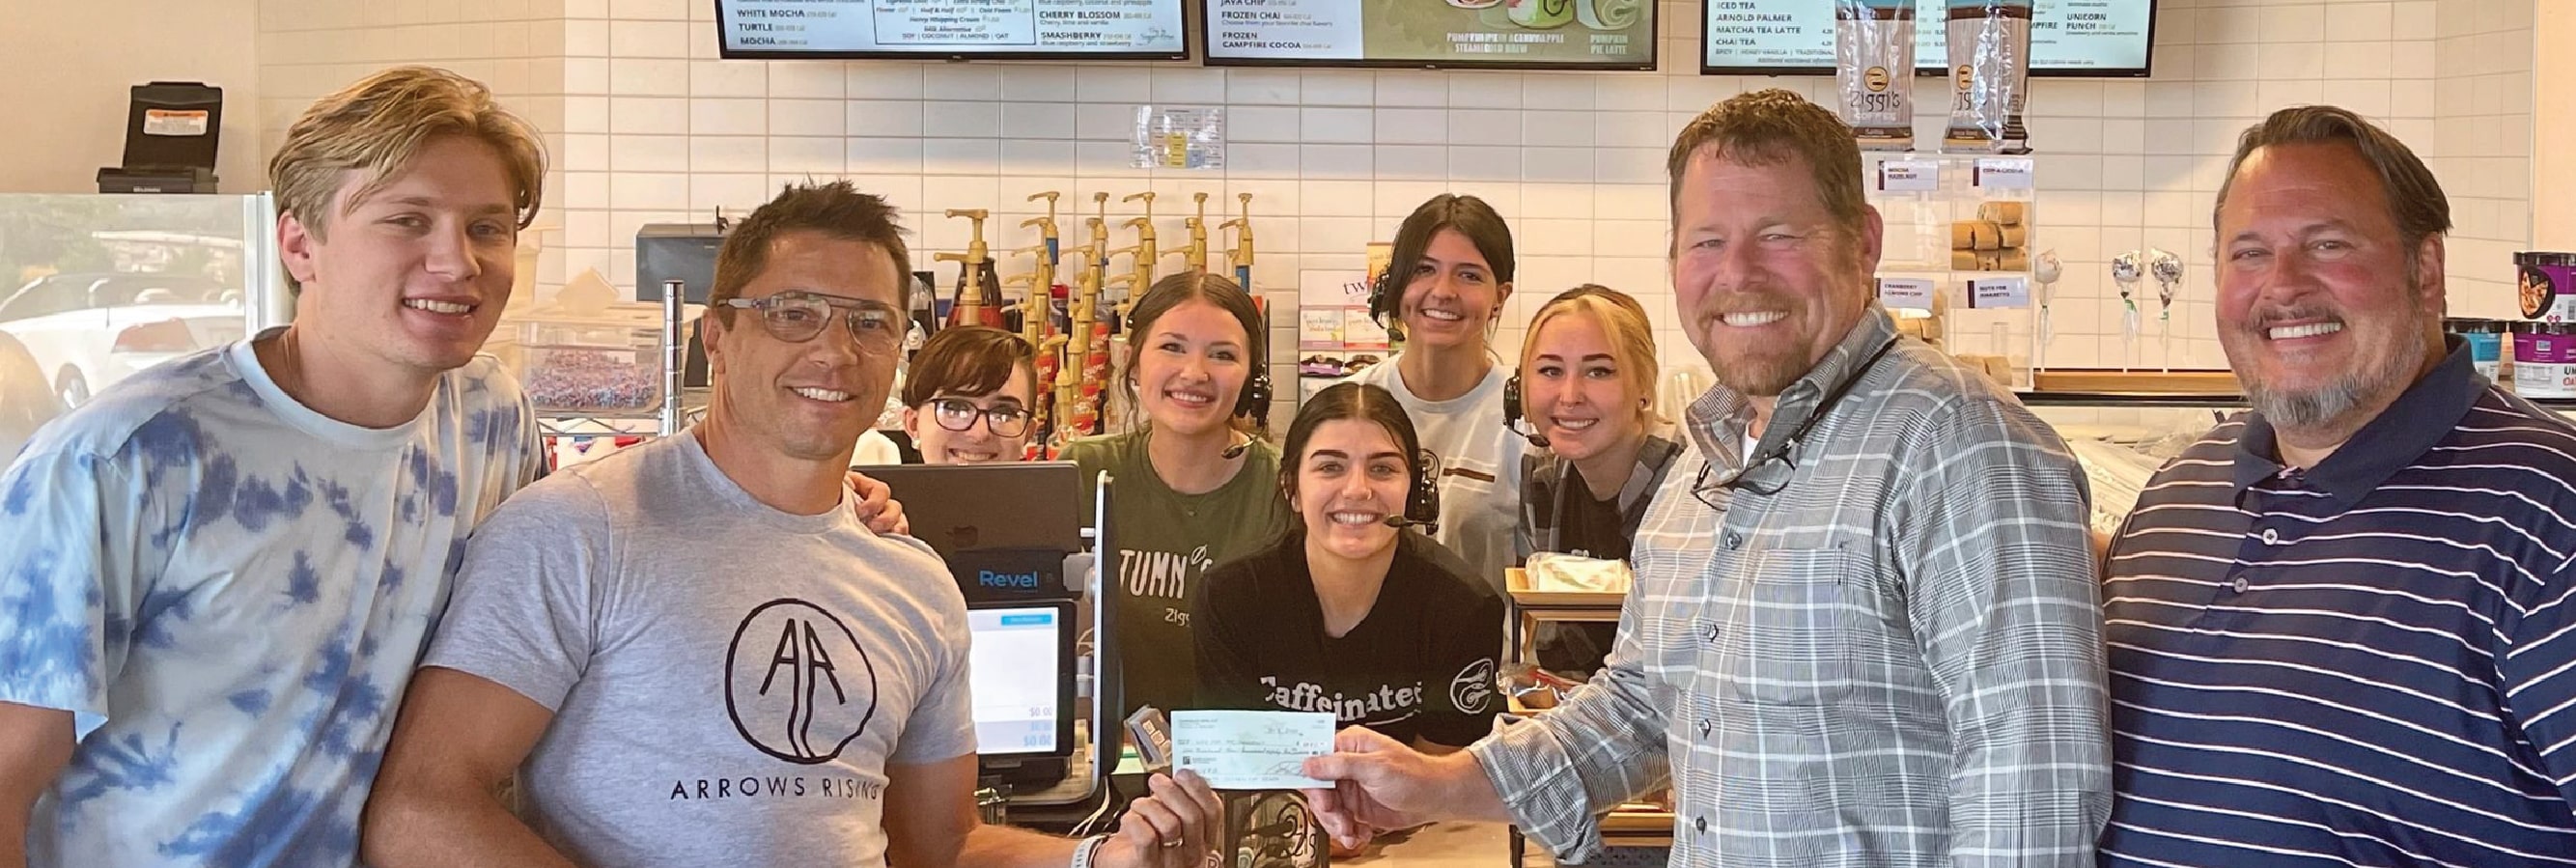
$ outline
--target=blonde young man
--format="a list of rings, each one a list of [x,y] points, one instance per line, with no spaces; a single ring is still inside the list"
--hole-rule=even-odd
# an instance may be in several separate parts
[[[39,434],[0,481],[0,865],[351,864],[359,814],[405,680],[445,596],[445,579],[475,522],[540,469],[528,404],[513,380],[477,352],[508,299],[515,236],[537,213],[544,167],[536,131],[496,105],[482,85],[438,70],[388,70],[320,101],[292,126],[269,171],[281,206],[277,243],[301,297],[297,323],[138,374]]]
[[[512,378],[478,351],[508,301],[516,236],[538,213],[545,163],[536,131],[497,105],[483,85],[441,70],[407,66],[375,74],[317,102],[293,124],[268,169],[280,206],[276,243],[300,294],[296,323],[138,374],[41,432],[0,478],[0,866],[322,866],[355,864],[359,818],[410,673],[425,646],[472,528],[541,469],[531,407]],[[863,509],[873,523],[900,523],[899,508]]]

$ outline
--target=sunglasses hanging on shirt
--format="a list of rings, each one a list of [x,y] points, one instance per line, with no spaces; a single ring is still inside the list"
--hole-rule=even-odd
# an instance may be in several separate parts
[[[1724,509],[1712,497],[1716,489],[1742,489],[1764,496],[1777,494],[1786,487],[1796,468],[1796,455],[1804,438],[1897,343],[1899,338],[1891,338],[1866,357],[1854,372],[1817,404],[1815,408],[1771,451],[1757,460],[1752,455],[1747,455],[1743,469],[1731,477],[1711,483],[1710,476],[1715,464],[1704,464],[1693,485],[1694,495],[1713,509]]]

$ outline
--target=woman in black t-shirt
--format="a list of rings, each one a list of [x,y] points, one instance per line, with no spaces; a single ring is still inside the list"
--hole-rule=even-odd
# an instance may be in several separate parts
[[[1503,644],[1504,609],[1500,599],[1460,559],[1423,534],[1395,524],[1425,520],[1438,509],[1416,498],[1423,486],[1418,438],[1401,406],[1381,387],[1346,382],[1326,389],[1305,405],[1288,432],[1281,486],[1298,519],[1278,542],[1210,570],[1194,609],[1195,640],[1202,707],[1333,712],[1343,726],[1361,725],[1429,752],[1455,751],[1487,733],[1502,701],[1495,684],[1495,656]]]
[[[1507,416],[1525,418],[1535,442],[1547,448],[1524,457],[1519,555],[1553,552],[1607,560],[1626,560],[1648,504],[1660,489],[1681,447],[1653,432],[1661,425],[1652,405],[1658,360],[1649,317],[1631,296],[1590,283],[1554,297],[1536,313],[1524,343],[1514,403],[1507,406]],[[1615,623],[1543,623],[1535,639],[1541,667],[1583,680],[1599,669],[1615,638]]]

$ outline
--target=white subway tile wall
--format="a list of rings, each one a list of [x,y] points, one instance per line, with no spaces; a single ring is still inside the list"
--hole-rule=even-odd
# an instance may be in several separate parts
[[[1280,310],[1292,309],[1300,270],[1358,268],[1364,242],[1388,238],[1413,205],[1442,190],[1482,195],[1513,221],[1521,256],[1519,284],[1497,341],[1508,355],[1540,300],[1581,281],[1599,282],[1637,294],[1655,314],[1667,363],[1698,365],[1675,315],[1665,260],[1665,147],[1674,131],[1709,103],[1752,88],[1783,87],[1820,99],[1832,96],[1832,79],[1699,76],[1697,2],[1663,2],[1663,57],[1657,74],[1233,69],[1118,63],[755,62],[717,60],[712,4],[698,0],[269,0],[262,14],[264,89],[272,130],[310,97],[386,62],[440,61],[485,78],[548,132],[561,177],[550,189],[545,284],[594,267],[623,287],[633,283],[633,230],[642,223],[749,209],[786,181],[845,175],[905,209],[917,257],[965,246],[967,223],[936,216],[941,208],[988,208],[995,251],[1032,244],[1030,192],[1063,191],[1068,239],[1078,239],[1093,191],[1110,192],[1113,223],[1139,213],[1116,198],[1151,189],[1163,249],[1178,247],[1191,192],[1210,192],[1210,220],[1235,217],[1235,194],[1250,192],[1259,250],[1254,280]],[[2056,366],[2119,365],[2121,314],[2106,263],[2120,252],[2156,246],[2182,255],[2189,264],[2169,350],[2161,350],[2150,309],[2142,364],[2223,368],[2214,330],[2211,206],[2238,131],[2275,108],[2319,101],[2347,106],[2379,120],[2432,163],[2455,207],[2448,280],[2455,315],[2511,316],[2511,253],[2529,243],[2533,0],[2160,0],[2151,79],[2034,81],[2029,116],[2040,175],[2033,246],[2058,250],[2066,264],[2046,358]],[[1227,168],[1220,171],[1137,170],[1127,165],[1138,106],[1228,106]],[[1938,141],[1939,79],[1918,80],[1918,137]],[[1273,315],[1276,376],[1293,377],[1294,319]],[[1961,348],[1980,351],[1986,326],[1970,323]]]
[[[2535,4],[2529,0],[2444,0],[2439,5],[2402,3],[2392,10],[2390,39],[2401,40],[2430,33],[2436,38],[2430,45],[2393,42],[2398,68],[2431,69],[2440,73],[2428,88],[2421,80],[2391,81],[2391,110],[2431,107],[2435,120],[2427,127],[2398,131],[2431,163],[2451,204],[2454,228],[2447,242],[2451,310],[2461,315],[2521,318],[2513,289],[2512,255],[2532,244],[2533,69]],[[2379,34],[2374,20],[2355,23],[2365,37]]]
[[[259,14],[260,118],[264,151],[274,153],[288,124],[315,99],[388,66],[419,63],[444,67],[480,81],[543,134],[551,158],[538,225],[544,244],[538,281],[549,287],[564,282],[567,240],[577,234],[605,237],[611,213],[631,203],[685,202],[696,154],[690,137],[690,75],[686,62],[648,56],[612,57],[607,14],[643,22],[666,14],[679,21],[695,0],[371,0],[262,0]],[[603,170],[582,177],[565,174],[571,164]],[[607,170],[638,173],[612,186]],[[565,99],[567,92],[588,96],[576,104]]]

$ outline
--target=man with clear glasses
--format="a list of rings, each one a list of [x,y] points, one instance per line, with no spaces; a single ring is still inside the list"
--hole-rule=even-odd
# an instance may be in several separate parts
[[[1308,761],[1307,773],[1339,784],[1309,794],[1337,837],[1452,817],[1514,822],[1564,860],[1588,858],[1601,846],[1597,815],[1670,781],[1677,799],[1671,865],[1782,868],[2088,865],[2111,801],[2102,666],[2084,477],[2064,443],[2001,388],[1922,342],[1903,338],[1871,296],[1883,225],[1862,196],[1862,171],[1849,129],[1829,112],[1783,90],[1765,90],[1724,101],[1686,126],[1670,152],[1676,294],[1689,335],[1720,380],[1687,410],[1687,491],[1664,490],[1649,509],[1632,551],[1636,575],[1607,668],[1553,711],[1503,729],[1452,757],[1427,757],[1365,730],[1344,730],[1335,755]]]
[[[687,432],[546,478],[503,506],[472,539],[454,597],[403,709],[365,825],[364,854],[376,866],[950,865],[1199,867],[1222,815],[1204,781],[1155,777],[1114,836],[1076,842],[978,823],[965,606],[944,565],[919,541],[870,532],[851,515],[844,462],[889,391],[904,329],[909,263],[892,207],[844,182],[792,187],[745,219],[724,241],[704,332],[715,385],[706,421]],[[495,793],[516,773],[521,814]]]

